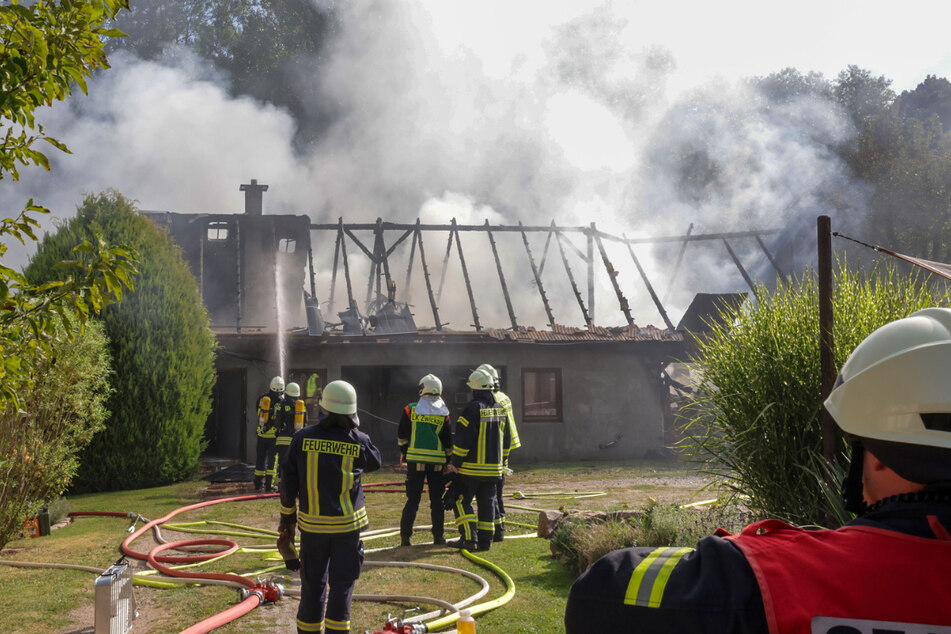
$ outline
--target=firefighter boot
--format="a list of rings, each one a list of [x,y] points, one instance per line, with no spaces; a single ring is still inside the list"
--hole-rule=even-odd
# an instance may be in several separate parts
[[[493,530],[478,530],[478,541],[476,550],[482,552],[490,551],[493,538]]]
[[[465,549],[470,551],[474,551],[478,550],[477,543],[474,541],[468,541],[461,538],[457,540],[448,541],[446,545],[453,548]]]
[[[263,478],[262,476],[254,476],[254,488],[256,492],[261,492],[262,488],[262,484]]]
[[[494,532],[493,537],[493,542],[502,542],[504,539],[505,528],[504,525],[504,520],[495,524]]]
[[[264,493],[268,493],[272,492],[272,475],[266,475],[264,482]]]

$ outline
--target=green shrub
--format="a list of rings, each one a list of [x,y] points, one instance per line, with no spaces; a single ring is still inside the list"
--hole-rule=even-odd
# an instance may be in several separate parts
[[[81,332],[77,324],[66,322],[75,331],[72,338],[60,336],[51,356],[34,359],[40,363],[33,368],[33,391],[21,401],[20,411],[11,405],[5,408],[0,416],[0,455],[4,460],[0,467],[0,547],[17,534],[26,518],[34,516],[41,506],[53,500],[66,489],[77,470],[79,453],[102,427],[107,413],[104,406],[108,393],[108,378],[109,369],[106,339],[99,324],[92,322]]]
[[[214,337],[194,279],[177,248],[149,220],[138,214],[133,205],[117,192],[87,196],[76,217],[54,234],[47,234],[26,271],[31,280],[55,279],[61,272],[54,264],[68,253],[72,245],[97,233],[109,241],[124,243],[139,252],[140,272],[134,291],[124,296],[121,305],[111,306],[101,314],[113,361],[111,412],[104,429],[84,451],[73,491],[115,490],[155,486],[187,478],[197,470],[203,445],[204,426],[211,407],[211,391],[214,380]]]
[[[747,498],[746,503],[756,510],[800,524],[839,525],[848,518],[830,482],[837,482],[847,463],[849,448],[842,438],[837,439],[835,464],[827,465],[822,452],[822,421],[817,280],[811,273],[803,278],[780,284],[771,292],[760,286],[754,302],[724,313],[710,335],[698,339],[699,380],[695,399],[681,413],[688,418],[680,448],[702,462],[707,471]],[[835,273],[833,300],[836,367],[840,367],[854,347],[877,327],[926,306],[947,305],[947,290],[940,292],[916,275],[899,276],[891,267],[865,275],[851,272],[841,262]]]
[[[619,518],[609,515],[593,519],[570,516],[557,527],[551,537],[551,549],[561,563],[579,575],[601,557],[614,550],[632,547],[644,547],[693,546],[702,538],[712,534],[719,527],[736,534],[746,525],[758,517],[744,507],[734,504],[714,504],[697,507],[685,507],[674,505],[658,505],[651,503],[635,518]]]

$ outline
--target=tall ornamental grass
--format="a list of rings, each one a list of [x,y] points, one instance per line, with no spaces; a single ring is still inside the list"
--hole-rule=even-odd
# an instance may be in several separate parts
[[[703,464],[705,470],[746,500],[748,507],[798,524],[839,525],[849,518],[835,489],[850,458],[848,443],[840,434],[837,439],[835,464],[827,465],[822,452],[822,416],[817,278],[810,272],[800,278],[778,284],[774,292],[759,286],[755,301],[724,311],[710,334],[697,337],[698,351],[694,359],[699,374],[694,399],[682,410],[684,438],[677,447]],[[833,307],[836,369],[840,368],[854,347],[876,328],[925,307],[948,305],[948,287],[916,274],[900,274],[891,266],[864,273],[851,271],[840,262],[834,275]]]

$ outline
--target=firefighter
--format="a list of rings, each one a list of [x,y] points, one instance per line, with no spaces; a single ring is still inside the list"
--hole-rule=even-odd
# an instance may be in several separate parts
[[[454,443],[449,471],[458,474],[455,484],[459,490],[454,503],[454,510],[461,537],[448,545],[455,547],[481,551],[490,550],[494,532],[495,499],[497,482],[501,476],[511,446],[511,429],[506,423],[506,411],[496,400],[493,393],[494,382],[490,374],[484,370],[477,369],[471,373],[468,382],[473,398],[466,406],[458,419],[454,435]],[[472,505],[473,497],[477,501],[478,513],[474,513]]]
[[[308,412],[312,417],[316,418],[318,404],[321,394],[320,382],[318,373],[314,372],[309,375],[305,383],[305,392],[304,399]]]
[[[951,624],[951,586],[945,578],[951,567],[951,353],[951,309],[928,308],[878,328],[856,347],[842,368],[825,406],[839,426],[853,439],[850,473],[843,487],[846,506],[858,516],[837,530],[802,530],[772,519],[751,524],[737,536],[706,537],[695,548],[621,549],[604,556],[572,585],[564,619],[568,634],[584,632],[748,632],[838,634],[877,632],[912,633],[946,631]]]
[[[286,384],[284,401],[280,408],[276,436],[276,461],[275,473],[280,477],[280,466],[286,459],[287,453],[293,434],[306,426],[307,414],[304,400],[300,399],[300,387],[296,382]]]
[[[500,389],[500,375],[497,369],[488,364],[481,364],[478,369],[486,370],[492,377],[494,384],[493,391],[497,402],[505,408],[507,423],[511,430],[511,449],[515,450],[521,446],[513,410],[511,398]],[[504,523],[505,514],[503,490],[507,471],[509,471],[507,458],[503,465],[503,472],[496,485],[496,506],[493,542],[503,542],[505,528]]]
[[[276,433],[281,410],[285,397],[285,386],[283,378],[275,375],[271,380],[269,387],[269,391],[259,397],[257,405],[258,424],[257,429],[256,460],[254,475],[254,487],[257,492],[266,491],[270,492],[275,474],[276,444]]]
[[[400,525],[401,545],[410,546],[413,526],[421,499],[424,483],[428,484],[432,536],[435,544],[445,544],[444,529],[445,510],[443,506],[442,497],[445,486],[444,475],[448,459],[452,452],[452,435],[448,408],[441,397],[442,389],[441,379],[432,374],[428,374],[419,380],[419,401],[406,405],[401,416],[397,434],[401,460],[407,464],[406,490],[407,500],[403,508]]]
[[[361,482],[362,473],[375,471],[381,467],[381,454],[369,437],[358,429],[357,396],[353,386],[344,381],[333,381],[326,386],[319,402],[318,422],[294,434],[283,466],[280,489],[281,509],[279,532],[284,543],[292,543],[295,527],[301,529],[300,551],[301,593],[297,616],[297,632],[304,633],[323,632],[330,633],[350,632],[349,616],[354,585],[361,572],[364,556],[360,532],[369,525]]]

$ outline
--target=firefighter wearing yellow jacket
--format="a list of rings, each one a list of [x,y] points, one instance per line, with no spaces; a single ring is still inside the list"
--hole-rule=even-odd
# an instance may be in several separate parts
[[[297,383],[291,382],[286,385],[284,401],[280,407],[276,436],[276,456],[277,464],[274,471],[279,477],[280,471],[280,466],[286,459],[287,453],[293,434],[307,425],[307,414],[305,401],[300,398],[300,388]]]
[[[419,401],[406,405],[400,419],[397,434],[399,448],[402,458],[407,464],[406,491],[407,500],[403,508],[400,525],[401,545],[410,546],[413,526],[420,502],[424,485],[428,482],[432,533],[435,544],[445,544],[444,527],[445,510],[441,499],[446,485],[443,477],[448,458],[452,451],[452,434],[449,419],[449,410],[441,396],[442,388],[441,380],[433,374],[428,374],[419,380]]]
[[[318,423],[305,428],[294,435],[281,471],[280,495],[281,503],[280,534],[285,543],[292,543],[295,527],[301,530],[300,570],[301,574],[301,593],[297,616],[297,632],[345,633],[350,631],[350,608],[354,586],[363,565],[363,547],[359,533],[369,525],[361,482],[361,474],[380,469],[382,456],[369,437],[358,429],[356,391],[346,381],[333,381],[326,386],[319,402]]]
[[[478,369],[484,370],[492,376],[494,383],[493,391],[497,402],[505,409],[507,424],[511,431],[511,450],[518,449],[521,445],[514,414],[511,398],[501,390],[500,374],[497,369],[488,364],[481,364]],[[506,472],[508,472],[508,460],[506,459],[503,465],[503,472],[496,485],[496,508],[494,522],[493,542],[503,542],[505,529],[504,524],[505,511],[503,490],[505,481]]]
[[[258,421],[257,428],[256,460],[254,474],[254,490],[260,492],[263,486],[265,491],[270,491],[275,474],[276,444],[277,428],[285,398],[285,386],[283,378],[275,375],[271,380],[268,391],[258,399],[257,412]]]
[[[454,510],[461,537],[448,545],[469,550],[489,551],[493,540],[496,486],[503,472],[503,463],[507,460],[511,445],[511,429],[506,423],[505,409],[497,402],[493,393],[494,381],[491,375],[484,370],[478,369],[471,373],[468,381],[473,397],[458,419],[454,435],[454,444],[449,470],[457,474],[459,491],[454,499]],[[478,513],[473,512],[472,501],[475,497]]]

